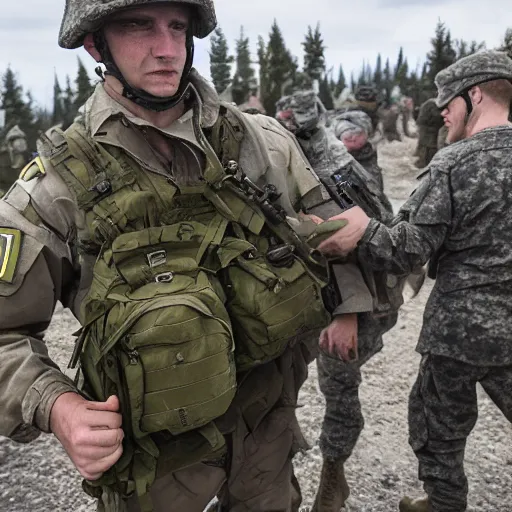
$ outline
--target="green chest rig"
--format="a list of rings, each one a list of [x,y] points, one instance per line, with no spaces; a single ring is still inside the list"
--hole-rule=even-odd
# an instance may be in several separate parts
[[[146,170],[124,150],[92,141],[81,124],[74,124],[65,132],[54,132],[49,161],[75,195],[79,208],[85,213],[85,227],[77,235],[78,257],[95,256],[92,284],[81,306],[80,319],[83,326],[71,365],[79,363],[84,382],[81,390],[93,400],[105,400],[112,394],[119,396],[125,434],[123,457],[98,482],[86,482],[86,490],[98,498],[105,486],[125,497],[137,493],[143,510],[152,510],[148,492],[158,470],[172,471],[199,461],[218,459],[225,452],[225,440],[213,421],[226,412],[236,392],[236,374],[278,357],[288,346],[317,335],[330,319],[321,301],[321,290],[327,280],[324,262],[314,259],[311,251],[285,222],[283,212],[272,203],[273,187],[262,190],[246,179],[236,163],[244,133],[243,126],[227,107],[222,107],[220,117],[207,139],[197,125],[196,135],[207,156],[203,180],[198,186],[182,187],[167,176]]]

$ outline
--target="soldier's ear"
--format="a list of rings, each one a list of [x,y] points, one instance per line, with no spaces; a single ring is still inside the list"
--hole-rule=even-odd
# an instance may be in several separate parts
[[[87,52],[97,61],[95,62],[101,62],[101,57],[100,53],[96,47],[95,45],[94,38],[92,33],[90,33],[85,36],[84,41],[84,47]]]
[[[469,94],[474,105],[480,104],[483,98],[482,90],[478,85],[473,87],[469,90]]]

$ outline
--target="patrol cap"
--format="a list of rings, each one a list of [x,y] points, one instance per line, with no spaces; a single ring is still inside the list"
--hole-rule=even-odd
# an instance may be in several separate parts
[[[435,78],[435,83],[438,90],[438,95],[436,99],[436,104],[439,108],[443,109],[456,97],[467,91],[474,86],[486,82],[501,79],[512,81],[512,60],[508,57],[506,53],[492,50],[487,50],[476,53],[463,58],[438,73]]]
[[[82,46],[86,35],[99,29],[107,17],[118,11],[149,4],[163,4],[168,3],[189,5],[197,12],[197,16],[192,26],[194,37],[203,38],[213,31],[217,23],[213,0],[178,0],[174,2],[167,0],[66,0],[66,4],[58,41],[61,48],[72,49]]]

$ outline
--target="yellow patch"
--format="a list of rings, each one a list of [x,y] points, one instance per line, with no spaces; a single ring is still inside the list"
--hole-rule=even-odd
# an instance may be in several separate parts
[[[11,283],[13,282],[16,268],[20,253],[22,234],[19,230],[0,227],[0,281]]]
[[[36,157],[36,158],[27,164],[23,169],[20,174],[19,178],[23,181],[27,182],[39,176],[46,174],[43,164],[40,157]]]

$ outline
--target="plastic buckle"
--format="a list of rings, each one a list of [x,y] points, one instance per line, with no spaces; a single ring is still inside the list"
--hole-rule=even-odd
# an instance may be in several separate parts
[[[155,277],[155,281],[158,283],[169,283],[173,280],[174,276],[175,275],[171,272],[164,272],[166,273],[159,274]]]
[[[166,263],[166,251],[164,250],[160,250],[147,254],[147,259],[150,267],[153,268],[162,265]]]

